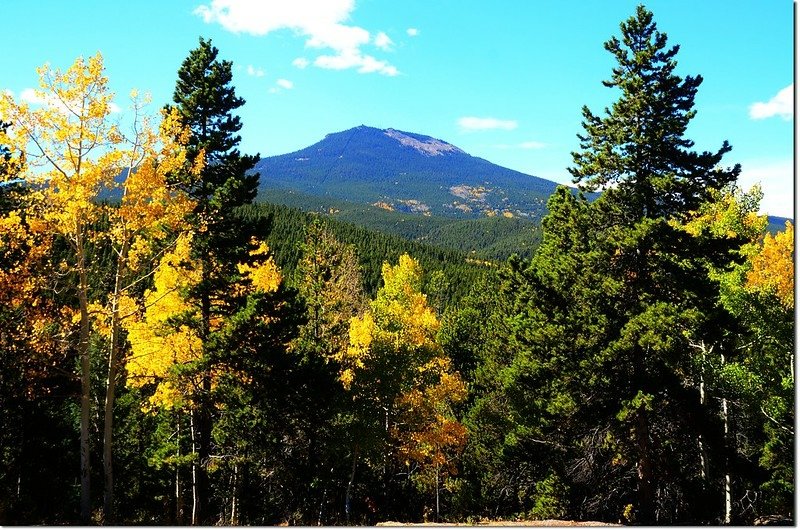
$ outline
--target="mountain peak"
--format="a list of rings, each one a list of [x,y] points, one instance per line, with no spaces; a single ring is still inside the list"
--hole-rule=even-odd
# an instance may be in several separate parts
[[[383,131],[385,135],[396,140],[402,145],[410,147],[422,154],[426,156],[440,156],[446,153],[459,153],[464,154],[464,151],[453,145],[438,139],[426,136],[407,133],[390,128]]]
[[[361,125],[347,130],[328,134],[323,140],[295,152],[263,159],[254,167],[261,175],[261,188],[375,205],[394,210],[455,217],[477,217],[495,215],[539,218],[544,211],[546,200],[558,185],[553,182],[498,166],[480,158],[472,156],[452,144],[426,135],[389,128],[382,129]]]

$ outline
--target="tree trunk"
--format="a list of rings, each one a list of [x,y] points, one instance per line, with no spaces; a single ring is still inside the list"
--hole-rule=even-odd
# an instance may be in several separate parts
[[[83,247],[82,236],[78,234],[76,247],[78,260],[77,267],[79,275],[79,285],[77,294],[79,302],[80,318],[80,331],[78,349],[80,364],[81,397],[80,402],[80,464],[81,486],[80,519],[85,526],[90,522],[91,510],[90,471],[90,449],[89,432],[91,407],[90,402],[90,369],[89,346],[90,329],[88,303],[88,283],[85,259],[85,251]]]
[[[182,486],[180,474],[181,466],[181,412],[176,410],[176,432],[177,448],[176,453],[175,484],[176,506],[176,525],[180,526],[184,524],[184,499],[182,490]]]
[[[700,463],[700,471],[702,479],[708,481],[709,479],[709,467],[707,451],[704,441],[702,431],[698,435],[698,440]],[[701,359],[702,357],[699,388],[701,411],[705,411],[707,403],[707,398],[705,390],[705,384],[703,372],[705,368],[706,352],[705,344],[701,343]]]
[[[436,506],[436,521],[438,524],[439,520],[440,503],[439,496],[439,466],[437,463],[436,467],[435,486],[436,490],[435,494]]]
[[[192,508],[191,525],[197,525],[198,521],[199,503],[197,481],[197,471],[198,465],[197,460],[196,437],[194,421],[194,413],[193,409],[190,413],[190,427],[192,451],[192,493],[193,501]]]
[[[729,429],[729,423],[727,399],[723,397],[722,402],[722,410],[724,426],[725,469],[724,489],[725,495],[725,503],[724,524],[731,524],[732,502],[732,486],[730,454]]]
[[[652,525],[656,523],[655,510],[655,495],[653,465],[650,451],[649,434],[649,425],[645,405],[641,404],[636,414],[635,435],[638,451],[637,473],[638,481],[638,500],[637,523],[643,525]]]
[[[113,416],[119,360],[121,325],[121,319],[119,311],[119,301],[122,294],[122,278],[125,272],[129,245],[126,238],[121,250],[117,262],[113,295],[111,301],[112,318],[110,344],[104,413],[103,457],[104,475],[104,497],[103,520],[105,525],[114,524],[113,503]]]
[[[199,405],[197,427],[198,443],[197,450],[197,478],[196,482],[197,490],[197,524],[206,525],[210,514],[210,504],[209,483],[207,469],[210,458],[211,432],[211,420],[209,412],[208,397],[211,391],[211,377],[204,373],[202,383],[202,395]]]
[[[346,525],[350,526],[351,504],[351,491],[354,480],[358,455],[359,451],[359,447],[357,443],[354,448],[353,454],[353,458],[350,477],[347,485],[345,499],[345,503]]]
[[[230,525],[234,526],[238,525],[237,502],[238,473],[238,464],[234,464],[233,476],[231,508]]]
[[[725,503],[724,524],[731,524],[732,504],[732,489],[731,466],[731,461],[730,430],[727,398],[723,397],[722,402],[723,431],[724,437],[723,441],[725,460],[725,476],[724,481]],[[720,356],[722,365],[725,366],[725,357],[723,353]]]
[[[322,526],[323,518],[323,513],[327,492],[327,486],[323,490],[319,507],[317,519],[317,526]]]
[[[205,372],[201,374],[202,379],[200,396],[197,402],[197,434],[199,443],[196,452],[198,463],[196,467],[196,508],[197,518],[195,524],[206,524],[206,520],[209,514],[209,489],[207,469],[210,458],[211,432],[212,427],[210,413],[211,379],[206,367]],[[203,359],[208,358],[207,346],[210,333],[211,309],[211,297],[207,290],[211,258],[207,254],[201,264],[202,270],[202,280],[206,290],[200,293],[201,317],[201,324],[200,335]]]

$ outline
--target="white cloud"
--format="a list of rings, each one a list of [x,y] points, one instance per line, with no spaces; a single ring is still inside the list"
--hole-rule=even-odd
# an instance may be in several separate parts
[[[493,129],[512,130],[517,128],[518,124],[516,120],[503,120],[494,118],[462,117],[456,122],[462,130],[468,131],[489,130]]]
[[[419,35],[419,30],[416,28],[408,28],[406,31],[407,35],[411,37],[414,37]]]
[[[292,65],[300,69],[305,69],[310,63],[308,59],[301,57],[297,57],[292,63]]]
[[[518,145],[519,148],[528,150],[541,149],[546,147],[546,144],[541,142],[535,141],[527,141],[519,144]]]
[[[755,120],[779,116],[785,120],[791,120],[793,116],[793,106],[794,102],[793,91],[793,83],[778,92],[774,97],[767,102],[757,102],[750,106],[750,117]]]
[[[738,185],[747,190],[754,184],[760,184],[764,195],[760,208],[761,213],[785,217],[793,217],[794,205],[794,160],[757,160],[742,162],[742,172],[738,180]]]
[[[324,55],[317,57],[314,62],[315,66],[326,69],[341,70],[352,68],[358,68],[358,73],[368,73],[377,72],[389,76],[395,76],[399,73],[396,68],[385,61],[378,60],[371,56],[358,53],[350,53],[348,52],[337,55]]]
[[[281,92],[285,90],[289,90],[293,89],[294,85],[292,81],[286,79],[280,78],[275,81],[275,85],[268,89],[268,93],[272,94],[276,94]]]
[[[31,88],[27,88],[22,90],[20,94],[20,99],[25,102],[29,104],[36,105],[40,105],[44,104],[48,101],[39,95],[35,89]]]
[[[314,63],[317,67],[338,69],[357,68],[361,73],[376,72],[391,76],[397,74],[397,69],[387,63],[365,55],[361,51],[360,47],[371,42],[370,32],[358,26],[346,24],[355,7],[355,0],[210,0],[209,4],[202,4],[193,11],[207,23],[219,23],[224,29],[236,33],[246,33],[260,37],[279,30],[288,29],[306,38],[306,48],[329,49],[335,53],[318,56]],[[292,63],[300,69],[310,64],[307,60],[296,60]],[[384,41],[380,33],[376,38],[376,45],[382,48],[377,41]]]
[[[248,75],[251,76],[258,77],[262,77],[266,74],[262,68],[258,68],[251,65],[248,65],[246,70]]]
[[[394,43],[391,39],[387,34],[383,32],[379,32],[377,36],[375,37],[374,42],[375,46],[385,51],[390,51]]]

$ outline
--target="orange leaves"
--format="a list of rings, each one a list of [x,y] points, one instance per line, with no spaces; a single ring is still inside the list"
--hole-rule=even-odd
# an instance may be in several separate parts
[[[752,269],[747,273],[746,289],[775,294],[783,306],[790,310],[794,308],[794,232],[792,223],[787,221],[785,230],[774,235],[767,233],[760,251],[751,257]]]

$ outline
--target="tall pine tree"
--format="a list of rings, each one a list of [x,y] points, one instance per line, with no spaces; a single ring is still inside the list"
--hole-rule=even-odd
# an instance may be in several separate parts
[[[194,368],[203,375],[202,386],[196,397],[199,465],[195,499],[195,523],[207,522],[211,514],[209,485],[207,476],[212,440],[211,370],[219,353],[225,349],[224,341],[217,340],[214,323],[229,317],[245,306],[245,291],[235,287],[245,281],[238,267],[238,263],[252,263],[256,245],[253,238],[255,227],[247,227],[234,214],[237,207],[252,202],[256,194],[258,175],[249,173],[259,156],[241,155],[237,147],[241,139],[238,133],[242,126],[240,118],[232,113],[246,102],[235,94],[232,83],[232,62],[218,60],[218,49],[209,41],[200,37],[199,46],[191,51],[180,67],[173,100],[183,122],[192,130],[188,148],[190,164],[202,156],[205,168],[197,175],[187,172],[176,177],[177,183],[197,204],[189,219],[195,229],[192,241],[192,258],[200,268],[201,278],[189,294],[189,300],[199,308],[199,318],[189,324],[198,331],[203,350],[200,360]]]
[[[667,47],[667,35],[657,30],[652,13],[640,5],[633,16],[620,25],[621,39],[614,37],[604,44],[618,62],[605,86],[621,92],[618,100],[599,117],[584,106],[584,130],[570,172],[582,190],[603,192],[592,204],[563,191],[551,197],[541,245],[530,266],[517,267],[512,287],[518,298],[509,319],[516,356],[502,375],[521,432],[531,433],[546,446],[560,449],[553,472],[571,481],[572,500],[585,496],[584,501],[571,503],[578,517],[624,518],[646,524],[683,521],[701,516],[698,511],[706,508],[698,493],[707,492],[722,505],[715,485],[702,477],[697,439],[716,444],[717,453],[725,453],[712,433],[719,425],[711,408],[702,407],[694,375],[691,340],[719,341],[728,321],[715,302],[719,288],[706,274],[707,263],[728,264],[743,241],[736,238],[690,236],[679,227],[720,188],[736,180],[740,167],[722,168],[719,163],[730,148],[726,141],[718,151],[697,153],[685,133],[694,115],[694,98],[703,78],[675,74],[678,46]]]
[[[712,333],[719,312],[705,300],[713,300],[715,287],[704,278],[700,257],[714,254],[724,261],[741,241],[704,241],[685,237],[673,224],[688,218],[702,204],[712,199],[712,192],[736,180],[740,166],[724,169],[718,164],[731,148],[726,141],[716,153],[692,151],[694,143],[684,136],[689,123],[695,116],[694,99],[703,77],[697,76],[680,77],[674,73],[679,46],[667,47],[667,35],[657,30],[652,13],[640,5],[635,15],[620,25],[622,41],[614,37],[604,44],[618,62],[605,86],[623,92],[602,119],[583,107],[585,135],[579,135],[582,151],[573,154],[575,166],[570,169],[576,183],[588,190],[606,189],[594,208],[597,213],[594,237],[599,260],[593,264],[604,269],[614,285],[607,292],[615,302],[609,315],[608,342],[600,351],[605,367],[628,367],[610,379],[622,393],[617,419],[630,427],[631,456],[636,460],[638,522],[655,523],[659,492],[665,491],[659,473],[665,455],[662,449],[668,440],[660,440],[656,417],[661,407],[674,407],[689,397],[682,394],[690,364],[686,351],[686,337]]]

